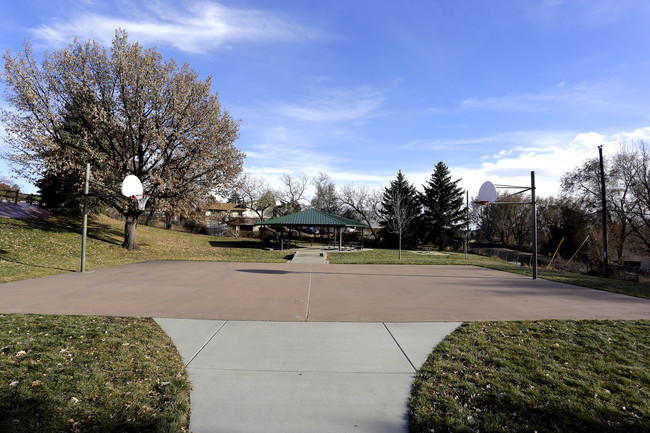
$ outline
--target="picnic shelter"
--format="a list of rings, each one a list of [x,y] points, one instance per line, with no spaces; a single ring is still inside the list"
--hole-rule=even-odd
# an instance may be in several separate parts
[[[337,233],[339,251],[342,251],[343,241],[343,231],[348,228],[361,228],[361,247],[363,249],[364,229],[371,226],[347,218],[327,213],[314,208],[299,212],[256,223],[256,226],[279,228],[281,238],[280,240],[281,250],[283,249],[284,241],[282,228],[286,228],[295,229],[303,227],[326,228],[334,228]]]

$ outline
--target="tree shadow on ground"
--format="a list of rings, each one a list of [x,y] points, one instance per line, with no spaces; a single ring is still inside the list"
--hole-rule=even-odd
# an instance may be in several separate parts
[[[33,263],[24,262],[10,257],[5,256],[6,252],[0,250],[0,257],[3,261],[10,262],[18,264],[25,266],[34,267],[45,269],[50,269],[64,271],[69,272],[73,272],[77,270],[77,268],[64,268],[53,266],[46,266]]]
[[[29,228],[46,232],[67,232],[81,235],[83,225],[81,220],[66,218],[52,217],[47,219],[43,219],[25,220],[26,226]],[[117,228],[107,223],[102,223],[89,219],[87,235],[89,238],[115,245],[121,245],[120,238],[124,235],[123,230]]]
[[[86,432],[99,431],[108,433],[145,432],[168,431],[169,426],[167,420],[148,415],[144,409],[140,413],[131,413],[127,410],[123,410],[122,416],[117,416],[111,411],[102,410],[90,411],[79,410],[72,419],[63,411],[57,409],[58,401],[44,393],[21,393],[16,390],[5,391],[0,406],[0,431],[5,432],[69,431],[78,432]]]
[[[304,273],[302,272],[298,272],[282,270],[257,269],[243,269],[238,271],[248,273],[270,274],[277,274],[277,275],[281,274],[300,273]]]
[[[210,246],[214,247],[229,248],[242,248],[259,249],[263,249],[263,245],[261,243],[253,241],[218,241],[209,241]]]

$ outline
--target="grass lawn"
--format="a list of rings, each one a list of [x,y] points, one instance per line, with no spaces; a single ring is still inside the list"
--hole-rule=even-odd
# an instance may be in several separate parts
[[[328,252],[329,263],[344,264],[412,264],[435,265],[471,265],[520,274],[532,277],[532,268],[519,266],[499,259],[469,253],[467,260],[463,253],[450,252],[443,255],[437,255],[417,253],[410,251],[402,251],[402,260],[398,260],[398,251],[391,249],[371,249],[373,250],[350,252]],[[538,268],[538,277],[559,282],[618,293],[650,299],[650,286],[634,282],[608,279],[585,275]]]
[[[81,316],[30,315],[11,314],[0,316],[0,432],[78,432],[85,431],[118,432],[186,432],[188,427],[190,387],[182,361],[170,339],[152,319]]]
[[[477,322],[463,325],[436,348],[418,374],[413,387],[409,410],[411,432],[622,432],[650,432],[650,321],[565,321],[551,320],[534,322]]]
[[[258,241],[215,237],[168,230],[139,225],[137,229],[137,237],[142,251],[125,251],[121,246],[123,239],[124,223],[104,216],[89,219],[86,261],[86,270],[117,265],[153,260],[194,260],[260,262],[286,262],[287,252],[262,250]],[[33,220],[0,218],[0,283],[68,272],[78,271],[80,267],[81,243],[81,218],[76,219],[58,216],[42,220]]]

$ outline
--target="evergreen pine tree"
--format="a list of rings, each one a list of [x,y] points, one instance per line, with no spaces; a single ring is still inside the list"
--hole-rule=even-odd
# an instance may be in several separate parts
[[[403,242],[407,245],[411,244],[417,240],[416,226],[421,210],[418,200],[417,192],[414,186],[409,183],[401,172],[402,171],[398,171],[397,178],[390,183],[383,193],[381,207],[378,213],[382,219],[380,223],[383,228],[384,235],[390,243],[392,240],[397,241],[399,247],[401,260],[401,246]]]
[[[465,213],[463,207],[463,191],[458,185],[460,179],[452,181],[449,169],[443,162],[438,162],[429,181],[424,186],[424,192],[419,196],[423,207],[423,218],[422,222],[426,241],[436,246],[440,251],[449,247],[456,249],[462,245],[463,241],[462,229],[465,223]]]

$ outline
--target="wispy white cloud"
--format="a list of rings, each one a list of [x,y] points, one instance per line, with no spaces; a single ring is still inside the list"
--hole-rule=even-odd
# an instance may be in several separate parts
[[[319,91],[319,95],[303,101],[277,104],[274,111],[279,115],[296,121],[320,123],[352,122],[361,121],[376,114],[376,110],[383,104],[384,98],[378,90],[365,86],[355,89],[323,89]]]
[[[58,46],[69,43],[73,38],[97,40],[108,46],[114,35],[115,29],[120,28],[127,30],[132,38],[144,44],[165,44],[185,52],[203,53],[241,42],[265,43],[272,42],[303,41],[319,37],[317,31],[303,26],[289,18],[263,10],[228,7],[215,2],[207,1],[182,3],[185,7],[179,7],[161,1],[145,3],[145,9],[135,8],[124,16],[118,16],[102,14],[92,11],[73,12],[68,20],[55,20],[31,30],[39,43],[51,46]]]
[[[472,194],[477,194],[480,186],[484,181],[490,181],[497,184],[518,185],[525,186],[530,184],[530,172],[535,170],[537,192],[539,196],[557,196],[560,192],[560,182],[562,175],[581,165],[587,159],[598,157],[597,146],[602,145],[606,155],[611,154],[617,151],[621,143],[642,139],[650,140],[650,126],[630,131],[625,131],[607,134],[595,132],[578,133],[566,141],[562,141],[559,137],[552,134],[545,140],[550,143],[556,141],[552,146],[538,146],[536,142],[525,143],[515,148],[504,147],[503,152],[498,152],[490,157],[484,158],[480,166],[470,164],[452,167],[453,176],[462,178],[461,185]],[[521,133],[522,137],[529,134]]]
[[[538,148],[543,149],[553,146],[559,146],[568,142],[576,133],[572,131],[568,131],[528,130],[529,131],[512,131],[483,136],[471,136],[455,138],[433,139],[422,139],[409,142],[401,146],[402,149],[411,150],[429,150],[463,152],[471,152],[474,154],[485,145],[495,145],[504,147],[498,152],[508,152],[519,151],[524,147],[529,150]],[[491,155],[483,155],[481,159],[491,158]],[[505,146],[510,146],[506,149],[505,150]]]
[[[632,112],[647,111],[644,105],[633,102],[637,98],[625,98],[630,94],[623,84],[612,81],[604,81],[600,82],[569,84],[564,82],[536,93],[511,93],[501,96],[482,98],[468,98],[459,103],[458,110],[486,110],[504,112],[517,112],[532,113],[536,112],[553,113],[566,109],[574,110],[578,108],[590,111],[615,112],[620,113],[621,111]]]
[[[592,27],[601,27],[610,26],[615,23],[626,20],[631,15],[641,15],[650,13],[650,4],[644,1],[632,0],[545,0],[538,3],[531,2],[528,8],[528,16],[533,22],[552,27],[565,26],[574,26],[582,24]]]
[[[293,174],[303,172],[313,177],[321,171],[327,172],[339,162],[335,155],[326,153],[323,149],[319,149],[317,142],[318,138],[306,135],[299,129],[283,125],[278,125],[265,128],[255,128],[253,137],[245,137],[248,144],[246,150],[246,171],[259,175],[275,174],[278,178],[283,174]]]
[[[321,172],[327,173],[337,185],[344,185],[349,183],[370,185],[387,183],[386,177],[372,173],[363,172],[362,168],[348,161],[335,150],[338,142],[354,142],[356,125],[364,123],[377,116],[384,100],[382,93],[374,88],[364,86],[352,89],[323,87],[319,85],[306,92],[313,96],[295,101],[266,103],[255,109],[246,109],[247,125],[242,130],[242,142],[246,144],[245,151],[247,155],[245,170],[255,176],[263,177],[274,187],[279,189],[282,185],[281,178],[283,174],[298,175],[302,173],[313,179]]]

